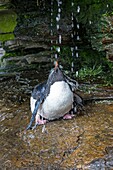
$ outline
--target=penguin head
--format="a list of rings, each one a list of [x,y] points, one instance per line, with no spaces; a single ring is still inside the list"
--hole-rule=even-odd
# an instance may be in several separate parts
[[[59,67],[58,62],[57,60],[55,63],[55,66],[51,71],[48,78],[48,82],[52,85],[54,83],[58,81],[65,81],[64,75],[63,74]]]

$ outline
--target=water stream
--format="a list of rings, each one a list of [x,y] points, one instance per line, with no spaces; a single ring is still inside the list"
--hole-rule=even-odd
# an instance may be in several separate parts
[[[61,50],[60,48],[62,48],[60,46],[62,42],[62,36],[59,30],[60,30],[60,22],[61,18],[62,6],[62,1],[61,0],[57,0],[57,12],[55,18],[55,22],[57,35],[56,40],[54,46],[55,44],[55,49],[56,51],[54,55],[55,59],[57,60]],[[52,0],[51,1],[51,36],[53,36],[54,35],[53,30],[54,27],[53,23],[54,19],[53,17],[54,7],[54,3],[56,3]],[[51,52],[53,49],[53,41],[51,37]]]

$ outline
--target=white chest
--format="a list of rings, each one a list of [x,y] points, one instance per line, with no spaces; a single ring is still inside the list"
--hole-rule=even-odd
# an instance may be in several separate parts
[[[51,120],[54,119],[64,116],[72,107],[73,101],[73,94],[69,87],[69,86],[66,82],[62,81],[58,82],[55,82],[52,86],[51,84],[50,92],[43,104],[42,107],[41,112],[40,114],[44,117]]]

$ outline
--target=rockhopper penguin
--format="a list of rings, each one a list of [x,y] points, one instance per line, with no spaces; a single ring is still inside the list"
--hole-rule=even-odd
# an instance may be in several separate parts
[[[72,114],[71,116],[70,112],[74,107],[75,113],[80,105],[81,108],[83,106],[82,102],[82,98],[74,91],[78,88],[78,83],[74,80],[70,79],[70,78],[63,74],[58,65],[58,61],[57,63],[56,61],[55,66],[51,71],[50,73],[47,81],[34,87],[30,100],[30,104],[32,113],[32,116],[29,124],[27,128],[27,129],[31,129],[32,128],[32,124],[34,120],[36,121],[35,126],[40,124],[44,124],[48,121],[46,120],[53,120],[62,117],[65,119],[70,119],[72,118]]]

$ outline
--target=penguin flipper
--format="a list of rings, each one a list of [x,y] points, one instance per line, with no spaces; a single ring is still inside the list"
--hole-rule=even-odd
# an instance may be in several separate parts
[[[26,129],[27,130],[32,129],[31,126],[32,128],[32,124],[35,120],[36,115],[39,107],[42,101],[42,100],[37,101],[39,100],[37,100],[35,104],[35,108],[32,114],[32,116],[30,120],[30,122]]]
[[[32,94],[32,96],[35,100],[36,98],[35,106],[34,110],[33,110],[29,125],[27,126],[26,130],[32,129],[31,126],[32,128],[32,124],[35,120],[36,115],[41,103],[42,103],[43,99],[44,101],[45,96],[46,82],[42,83],[36,86],[33,91]]]

